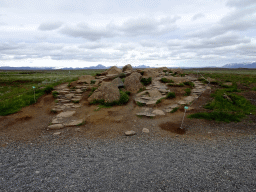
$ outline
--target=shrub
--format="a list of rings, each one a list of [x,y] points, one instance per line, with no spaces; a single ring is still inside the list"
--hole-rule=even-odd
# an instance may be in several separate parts
[[[91,80],[91,84],[95,84],[97,82],[95,80]]]
[[[126,78],[123,78],[121,79],[124,84],[125,79]]]
[[[163,70],[164,73],[165,71],[165,73],[169,70]]]
[[[174,92],[169,92],[166,97],[167,99],[170,98],[175,98],[176,96]]]
[[[128,95],[131,95],[131,92],[129,91],[124,92]]]
[[[182,87],[185,86],[183,83],[179,83],[178,86]]]
[[[181,77],[185,77],[186,74],[180,74]]]
[[[53,86],[48,86],[44,88],[44,92],[47,94],[50,94],[53,89]]]
[[[148,78],[143,78],[142,77],[141,82],[144,86],[148,86],[147,85],[151,84],[152,80],[152,78],[150,77]]]
[[[57,97],[59,93],[57,91],[53,91],[52,94],[54,98],[58,98]]]
[[[241,117],[244,117],[241,115],[236,115],[226,112],[209,112],[211,113],[205,112],[201,112],[203,113],[197,113],[189,115],[188,118],[192,118],[205,119],[210,120],[221,121],[229,123],[231,121],[235,122],[239,122]]]
[[[185,90],[186,94],[185,92],[184,96],[189,96],[191,93],[191,89],[190,88],[186,88]]]
[[[166,78],[161,78],[161,80],[159,80],[163,83],[174,83],[174,81],[172,80],[170,80]]]
[[[256,91],[256,87],[255,87],[251,89],[254,91]]]
[[[190,87],[194,87],[196,85],[192,82],[184,82],[184,84],[190,86]]]

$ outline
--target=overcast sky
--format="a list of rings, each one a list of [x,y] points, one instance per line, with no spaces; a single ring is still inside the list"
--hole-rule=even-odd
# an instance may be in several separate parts
[[[228,63],[241,62],[251,62],[256,61],[256,0],[152,0],[46,0],[0,0],[0,66],[38,66],[71,67],[86,67],[101,64],[108,66],[131,64],[135,66],[143,64],[156,67],[165,66],[170,67],[174,66],[187,67],[212,66],[221,66]]]

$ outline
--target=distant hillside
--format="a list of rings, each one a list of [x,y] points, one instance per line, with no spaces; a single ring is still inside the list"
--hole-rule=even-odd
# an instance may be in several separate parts
[[[224,68],[256,68],[256,62],[252,62],[254,63],[237,63],[227,64],[221,67]]]
[[[0,70],[57,70],[56,68],[52,67],[17,67],[3,66],[5,67],[0,67]],[[98,66],[93,66],[81,68],[75,67],[77,68],[68,67],[70,68],[58,68],[58,70],[74,70],[91,69],[106,69],[111,68],[100,64],[96,65]],[[136,67],[132,67],[135,68],[151,68],[148,66],[144,65],[140,65]],[[118,68],[122,68],[124,66],[118,66]]]

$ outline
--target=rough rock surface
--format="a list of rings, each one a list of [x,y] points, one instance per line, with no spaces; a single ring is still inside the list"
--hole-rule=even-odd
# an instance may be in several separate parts
[[[107,73],[108,75],[113,74],[118,74],[123,73],[121,72],[123,71],[115,66],[111,67],[111,68],[107,70]]]
[[[139,89],[143,87],[143,86],[140,81],[141,75],[140,73],[135,72],[133,73],[129,76],[125,78],[124,87],[125,85],[126,90],[131,91],[129,92],[135,93],[139,91]]]
[[[119,88],[124,86],[124,84],[122,80],[118,77],[119,78],[115,78],[111,83]]]
[[[80,76],[78,81],[76,82],[80,83],[84,83],[84,82],[88,84],[90,84],[92,80],[93,80],[96,78],[90,75],[83,75],[85,76]]]
[[[149,68],[142,71],[144,71],[143,77],[146,78],[150,78],[148,77],[154,78],[158,76],[159,74],[158,70],[157,69],[153,69]]]
[[[128,65],[125,65],[122,69],[123,72],[130,71],[132,71],[133,70],[131,65],[130,64],[126,64]]]
[[[89,103],[90,102],[92,102],[94,100],[99,100],[104,99],[106,103],[107,102],[111,102],[116,101],[120,99],[120,93],[118,87],[111,83],[107,83],[102,85],[88,98]]]

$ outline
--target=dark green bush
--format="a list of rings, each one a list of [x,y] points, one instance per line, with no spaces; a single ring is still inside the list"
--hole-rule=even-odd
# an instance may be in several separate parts
[[[191,93],[191,89],[190,88],[186,88],[185,90],[186,94],[185,92],[184,96],[189,96]]]
[[[48,86],[44,88],[44,92],[47,94],[50,94],[52,92],[53,88],[53,86]]]
[[[172,80],[170,80],[166,78],[161,78],[161,80],[159,80],[163,83],[174,83],[174,81]]]
[[[142,77],[141,82],[144,86],[148,86],[147,85],[151,84],[152,80],[152,78],[150,77],[148,78],[143,78]]]
[[[190,87],[194,87],[196,85],[192,82],[184,82],[184,84],[190,86]]]
[[[53,91],[52,94],[54,98],[58,98],[57,97],[59,93],[57,91]]]
[[[176,96],[174,92],[169,92],[166,97],[167,99],[170,98],[175,98]]]

